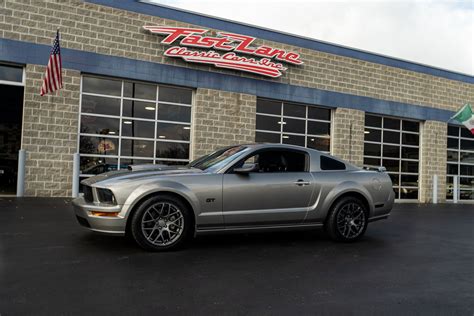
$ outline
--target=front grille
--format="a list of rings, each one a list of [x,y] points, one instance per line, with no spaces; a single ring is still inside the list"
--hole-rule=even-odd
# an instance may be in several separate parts
[[[92,187],[85,185],[83,185],[83,190],[84,198],[86,202],[93,202],[93,198]]]

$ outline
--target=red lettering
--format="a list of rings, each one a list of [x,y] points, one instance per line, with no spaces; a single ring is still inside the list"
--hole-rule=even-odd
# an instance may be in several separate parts
[[[300,55],[296,53],[292,52],[290,52],[285,56],[285,60],[288,62],[296,64],[302,64],[303,62],[299,59],[300,57]]]
[[[255,39],[255,38],[247,36],[230,33],[218,33],[222,36],[224,36],[230,38],[234,40],[240,41],[240,43],[235,49],[235,51],[247,53],[253,53],[255,49],[249,49],[248,47]]]
[[[203,34],[209,30],[203,29],[182,28],[176,27],[172,28],[172,27],[149,26],[148,26],[143,27],[153,33],[164,34],[170,34],[162,40],[161,43],[167,44],[171,44],[172,43],[180,37],[183,36],[188,36],[195,33],[199,34]]]

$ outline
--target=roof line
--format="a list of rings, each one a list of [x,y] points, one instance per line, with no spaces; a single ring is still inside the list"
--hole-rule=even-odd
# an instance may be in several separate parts
[[[469,83],[474,83],[474,76],[467,74],[420,63],[354,48],[293,34],[241,22],[229,20],[222,18],[174,7],[153,2],[149,0],[123,0],[119,1],[109,0],[84,0],[88,2],[133,12],[160,17],[168,19],[230,32],[235,32],[273,41],[336,55],[357,59],[388,66],[458,81]]]
[[[293,37],[301,38],[302,39],[326,44],[347,49],[359,51],[365,53],[393,59],[409,63],[415,64],[440,70],[457,74],[463,75],[470,76],[470,74],[441,67],[431,65],[406,59],[366,50],[332,42],[321,40],[307,36],[300,35],[293,33],[283,31],[253,24],[235,20],[220,17],[209,14],[199,12],[185,9],[155,2],[152,0],[135,0],[138,2],[165,8],[175,10],[208,18],[215,19],[230,23],[237,24],[244,26],[271,32],[274,32]]]

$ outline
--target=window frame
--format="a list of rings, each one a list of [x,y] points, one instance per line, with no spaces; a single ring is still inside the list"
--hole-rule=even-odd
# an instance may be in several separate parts
[[[21,68],[22,70],[22,82],[5,80],[0,80],[0,84],[5,85],[16,86],[20,86],[25,87],[26,83],[26,69],[25,65],[21,65],[8,63],[1,62],[3,63],[0,63],[0,66],[4,66],[16,68]]]
[[[181,164],[190,162],[192,155],[193,116],[195,97],[195,91],[191,88],[175,86],[139,81],[131,79],[103,76],[85,73],[82,73],[80,83],[80,95],[78,117],[77,151],[81,157],[117,159],[117,170],[126,169],[121,165],[121,160],[143,160],[144,163],[150,162],[154,164],[164,162],[175,162]],[[82,99],[84,95],[109,98],[119,100],[120,104],[120,110],[118,115],[114,115],[82,112]],[[117,134],[106,135],[102,134],[86,133],[81,132],[82,116],[91,116],[99,118],[110,118],[119,120],[119,129]],[[83,153],[80,150],[81,137],[96,137],[106,139],[117,139],[117,154],[111,155]],[[119,81],[121,89],[120,96],[101,94],[93,92],[83,92],[83,86],[84,77],[88,77]],[[146,118],[123,116],[123,100],[139,101],[144,102],[153,103],[155,107],[154,114],[154,118]],[[153,153],[152,157],[122,155],[122,141],[127,139],[141,141],[153,141]],[[186,107],[191,109],[189,122],[184,122],[158,119],[159,115],[159,104],[166,104]],[[156,93],[155,100],[142,99],[124,96],[124,87],[127,82],[150,84],[156,86]],[[153,137],[135,137],[122,135],[124,121],[133,121],[152,122],[154,125]],[[191,95],[191,104],[182,104],[173,102],[159,101],[159,91],[160,87],[167,87],[184,89],[190,91]],[[189,140],[179,140],[159,138],[157,129],[159,123],[167,123],[174,124],[189,128]],[[185,144],[188,148],[188,158],[169,158],[157,156],[157,149],[160,142]],[[81,172],[80,177],[84,179],[95,174],[82,174]]]
[[[237,161],[232,164],[223,174],[235,174],[234,169],[239,167],[249,158],[264,152],[272,151],[283,152],[292,152],[294,153],[303,154],[305,158],[305,162],[304,171],[292,171],[278,172],[262,173],[258,173],[252,172],[252,174],[278,174],[299,173],[303,172],[308,173],[310,172],[310,155],[307,151],[291,148],[284,148],[275,147],[271,148],[265,148],[257,149],[249,153]]]
[[[474,202],[474,199],[461,199],[461,190],[460,186],[461,182],[461,178],[464,179],[472,179],[474,182],[474,175],[461,175],[461,166],[469,166],[474,168],[474,163],[461,162],[461,153],[469,153],[474,155],[474,150],[469,150],[461,149],[461,140],[469,140],[474,142],[474,136],[470,138],[462,136],[462,129],[466,127],[460,125],[448,124],[448,128],[446,134],[446,144],[449,139],[454,139],[457,143],[457,148],[452,148],[446,147],[446,154],[448,158],[448,152],[455,152],[457,156],[456,161],[450,161],[446,158],[446,201],[453,202],[454,200],[454,195],[452,198],[448,198],[448,184],[452,182],[454,186],[454,176],[457,176],[458,182],[458,191],[459,195],[457,201],[464,203],[470,203]],[[455,174],[448,173],[449,166],[455,166],[458,172]],[[457,135],[455,136],[449,134],[449,127],[457,129]],[[474,185],[469,189],[465,189],[462,191],[473,192],[474,195]],[[450,177],[452,180],[451,182],[447,182]]]
[[[371,126],[364,124],[364,137],[363,160],[368,159],[378,159],[380,164],[376,167],[382,166],[384,160],[398,161],[398,171],[391,171],[387,170],[387,174],[397,176],[398,183],[393,183],[392,187],[396,193],[396,201],[418,201],[420,197],[420,184],[421,150],[422,122],[416,120],[377,114],[366,112],[365,115],[365,121],[367,121],[367,116],[376,117],[380,118],[380,126]],[[384,132],[386,131],[391,133],[395,132],[399,133],[399,143],[384,143]],[[380,153],[378,156],[368,155],[365,154],[366,143],[380,146]],[[418,145],[411,145],[403,144],[403,134],[410,134],[418,136]],[[418,172],[402,171],[403,162],[414,162],[418,163]],[[366,140],[365,133],[368,130],[376,130],[380,132],[380,140],[378,141]],[[413,148],[418,150],[418,158],[403,158],[403,148]],[[402,185],[402,176],[418,176],[417,186],[407,185]],[[393,146],[398,148],[398,157],[393,157],[384,155],[384,146]],[[401,193],[403,189],[417,189],[417,198],[401,198]],[[385,119],[392,120],[397,120],[400,122],[399,129],[387,128],[385,126]],[[410,122],[418,123],[418,132],[403,129],[405,121]],[[364,166],[374,167],[376,165],[369,165],[364,163]]]
[[[284,124],[279,122],[280,127],[280,131],[274,131],[262,129],[255,129],[255,133],[263,133],[279,135],[280,140],[279,144],[288,144],[283,142],[284,136],[295,136],[304,137],[304,145],[303,147],[308,148],[308,138],[327,139],[329,140],[329,151],[321,151],[321,152],[330,154],[332,147],[332,132],[333,122],[332,124],[333,117],[333,113],[332,109],[319,106],[289,102],[264,98],[257,98],[257,104],[259,100],[263,101],[279,103],[280,105],[280,114],[274,114],[258,112],[258,105],[256,109],[256,120],[258,115],[259,116],[278,118],[282,123],[285,119],[298,120],[303,121],[305,126],[305,132],[303,133],[284,132]],[[316,135],[308,133],[308,122],[317,122],[324,123],[329,125],[329,135]],[[305,107],[305,117],[300,117],[285,115],[284,113],[285,105],[293,105]],[[329,112],[329,120],[326,120],[309,118],[309,108],[319,108]]]

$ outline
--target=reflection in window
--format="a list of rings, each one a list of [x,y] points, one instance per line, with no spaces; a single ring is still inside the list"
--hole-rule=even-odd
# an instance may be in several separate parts
[[[119,127],[120,121],[118,118],[98,117],[99,116],[81,115],[81,125],[80,132],[84,134],[92,134],[113,135],[119,135]]]
[[[168,142],[157,142],[156,145],[156,157],[159,158],[169,158],[188,159],[189,157],[189,144],[182,143]]]
[[[98,94],[110,96],[121,96],[121,91],[122,83],[121,81],[112,79],[95,77],[84,76],[82,83],[82,92]]]
[[[21,83],[23,80],[23,67],[19,66],[7,65],[4,64],[0,65],[0,80],[3,81],[8,81]]]
[[[142,140],[130,139],[122,139],[121,144],[121,156],[149,157],[153,157],[154,144],[153,141]]]
[[[105,155],[118,155],[118,138],[93,137],[85,136],[80,136],[80,153],[88,154]]]
[[[331,112],[329,109],[271,100],[257,99],[256,132],[256,142],[263,142],[289,144],[311,148],[329,153],[330,147],[330,127]]]
[[[129,82],[125,82],[124,85],[124,97],[140,99],[151,100],[156,100],[156,95],[157,89],[156,85],[139,83]]]
[[[155,119],[156,104],[152,102],[147,102],[128,100],[123,100],[123,116],[136,118]]]
[[[119,116],[120,114],[120,99],[110,98],[97,96],[83,95],[82,98],[82,102],[81,109],[82,113],[87,113],[108,115]]]
[[[150,138],[154,139],[154,134],[155,122],[149,121],[134,120],[128,119],[122,119],[122,136],[131,137]]]

